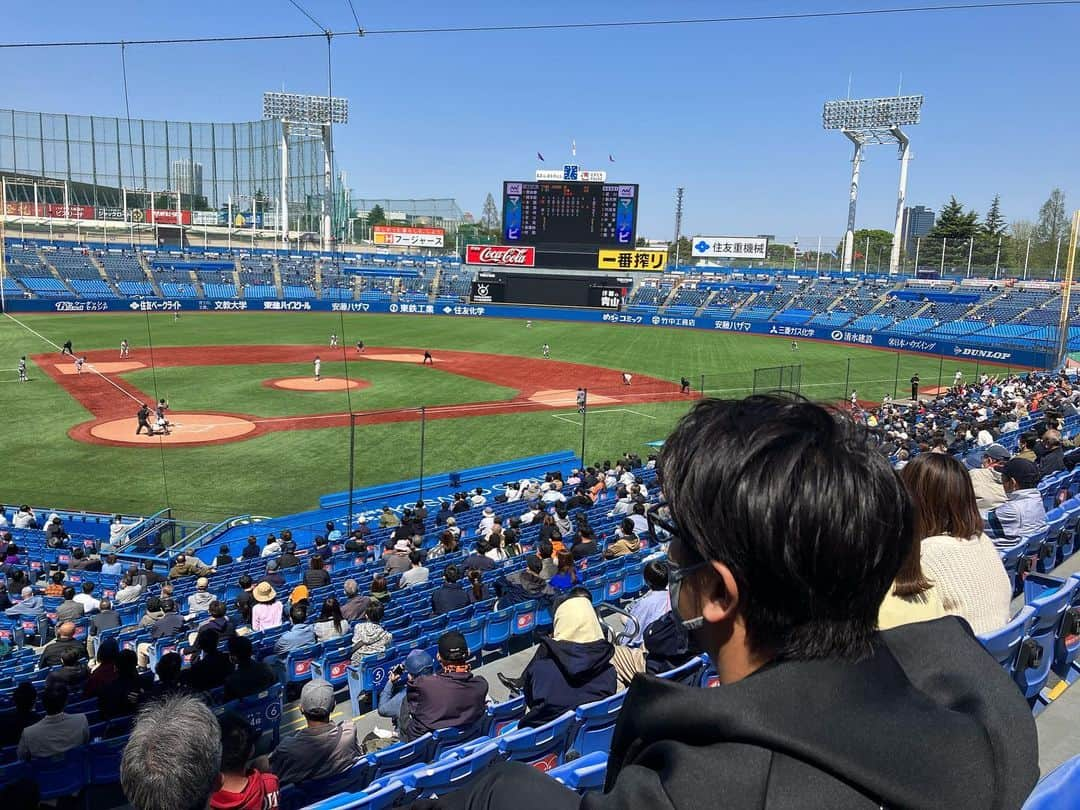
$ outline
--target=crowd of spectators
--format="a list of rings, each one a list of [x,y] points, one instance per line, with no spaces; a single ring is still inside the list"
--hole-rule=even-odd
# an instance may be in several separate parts
[[[467,640],[453,629],[439,637],[436,659],[417,648],[388,676],[375,707],[393,731],[360,738],[352,721],[335,721],[335,688],[316,677],[298,693],[304,728],[284,738],[267,757],[253,759],[253,732],[243,719],[207,712],[205,693],[222,686],[228,699],[257,693],[281,679],[284,657],[315,642],[350,636],[352,661],[386,650],[394,639],[382,621],[396,594],[429,581],[428,561],[466,549],[472,553],[444,569],[430,599],[437,616],[495,597],[498,609],[531,600],[549,606],[554,624],[519,677],[499,676],[527,705],[521,728],[537,727],[583,704],[629,689],[609,758],[607,792],[594,807],[701,807],[723,792],[735,807],[778,806],[806,795],[824,807],[919,805],[918,795],[952,807],[1018,807],[1037,777],[1033,720],[1022,695],[973,637],[1008,623],[1012,590],[995,545],[1013,542],[1039,526],[1032,491],[1041,477],[1065,467],[1062,421],[1080,396],[1065,376],[1031,376],[964,384],[912,408],[886,404],[858,420],[799,400],[758,396],[738,402],[703,400],[680,423],[657,459],[632,456],[539,481],[509,483],[497,501],[523,504],[510,518],[496,515],[483,491],[457,494],[433,516],[438,542],[431,545],[424,504],[377,518],[390,537],[375,548],[362,528],[335,540],[382,563],[366,594],[349,578],[339,594],[313,604],[309,592],[329,584],[325,535],[313,546],[299,586],[286,596],[274,573],[304,565],[290,534],[247,542],[241,558],[267,558],[265,579],[240,578],[240,595],[228,606],[208,591],[211,568],[189,554],[174,558],[168,580],[196,579],[183,615],[164,582],[150,585],[140,569],[121,568],[125,588],[141,588],[146,611],[140,622],[159,638],[190,634],[194,655],[188,667],[175,652],[161,658],[154,673],[140,668],[139,653],[104,640],[88,670],[86,643],[73,639],[73,619],[108,615],[112,605],[53,576],[47,580],[66,612],[41,652],[41,667],[53,667],[36,717],[34,695],[17,695],[19,757],[54,755],[86,741],[86,716],[65,714],[70,694],[95,695],[103,717],[138,718],[123,757],[122,786],[134,807],[220,807],[274,806],[278,788],[341,773],[367,751],[443,728],[469,728],[484,715],[489,684],[472,670]],[[580,799],[529,767],[497,764],[465,790],[420,807],[576,808]],[[578,576],[585,557],[630,555],[652,542],[658,554],[643,565],[646,593],[629,605],[621,633],[604,626]],[[639,676],[675,668],[706,652],[722,687],[705,691]],[[997,442],[1033,412],[1044,413],[1042,429],[1014,455]],[[606,501],[619,527],[601,540],[576,508]],[[283,626],[271,656],[259,662],[245,633]],[[521,554],[525,567],[486,584],[482,574]],[[663,489],[660,505],[635,470],[656,466]],[[30,611],[40,598],[28,584],[10,611]],[[534,549],[518,543],[523,526],[540,524]],[[803,722],[808,705],[829,727]],[[159,761],[164,736],[172,741],[168,758]]]

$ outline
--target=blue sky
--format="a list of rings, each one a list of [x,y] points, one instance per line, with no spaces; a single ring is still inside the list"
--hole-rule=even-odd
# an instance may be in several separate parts
[[[903,75],[903,91],[927,95],[922,124],[912,130],[913,148],[908,203],[938,207],[952,193],[982,213],[997,192],[1008,220],[1032,219],[1054,185],[1065,189],[1070,209],[1080,206],[1080,105],[1075,104],[1080,6],[933,13],[898,16],[609,30],[388,36],[334,39],[334,94],[350,97],[351,124],[335,131],[337,161],[362,196],[454,196],[464,209],[479,215],[486,192],[499,193],[501,180],[531,178],[541,150],[550,169],[567,159],[572,138],[582,167],[607,169],[611,179],[642,184],[639,234],[653,238],[671,238],[675,186],[686,186],[684,234],[775,234],[782,240],[839,240],[846,218],[850,148],[845,138],[820,127],[822,101],[846,96],[849,74],[854,96],[892,95]],[[133,117],[223,121],[258,119],[264,89],[326,92],[326,42],[315,41],[129,48],[126,55]],[[8,2],[3,12],[2,41],[301,32],[313,26],[285,0],[233,4],[200,0],[160,4],[134,0],[57,1],[49,4]],[[352,0],[365,29],[688,17],[893,7],[913,0],[714,0],[510,3],[481,0],[395,4]],[[1,106],[40,111],[123,115],[119,48],[34,50],[0,50]],[[895,149],[875,147],[864,165],[858,225],[891,229],[898,172]],[[346,0],[304,0],[302,4],[323,24],[338,31],[353,27]]]

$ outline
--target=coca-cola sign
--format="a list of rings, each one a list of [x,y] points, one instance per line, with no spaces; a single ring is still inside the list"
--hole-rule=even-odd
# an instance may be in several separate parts
[[[528,267],[535,267],[535,247],[479,245],[466,245],[466,264],[473,265],[490,265]]]

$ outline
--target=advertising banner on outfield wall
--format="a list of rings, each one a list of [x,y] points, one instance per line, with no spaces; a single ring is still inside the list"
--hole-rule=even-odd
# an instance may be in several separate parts
[[[372,230],[373,244],[413,247],[440,248],[444,246],[444,230],[437,228],[424,228],[389,226],[374,226]]]
[[[47,204],[45,207],[45,215],[48,217],[70,219],[93,219],[95,215],[95,208],[92,206],[53,204]]]
[[[691,240],[693,258],[732,258],[763,259],[767,257],[768,238],[764,237],[696,236]]]
[[[489,317],[586,322],[710,330],[782,337],[789,340],[810,339],[859,347],[920,353],[962,360],[1044,368],[1053,363],[1050,349],[982,346],[966,342],[954,342],[886,332],[876,333],[818,326],[794,326],[743,319],[722,319],[582,309],[501,304],[467,305],[445,305],[350,301],[233,299],[99,300],[73,299],[15,299],[7,297],[8,312],[94,313],[199,311],[208,312],[252,311],[273,312],[304,312],[308,311],[462,317]]]

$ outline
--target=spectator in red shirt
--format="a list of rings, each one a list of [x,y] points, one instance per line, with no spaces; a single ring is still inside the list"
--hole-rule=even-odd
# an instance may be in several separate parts
[[[228,712],[219,718],[221,733],[221,769],[216,790],[210,800],[210,810],[271,810],[278,807],[279,780],[275,775],[246,767],[253,753],[255,735],[250,725],[244,717],[234,712]]]

